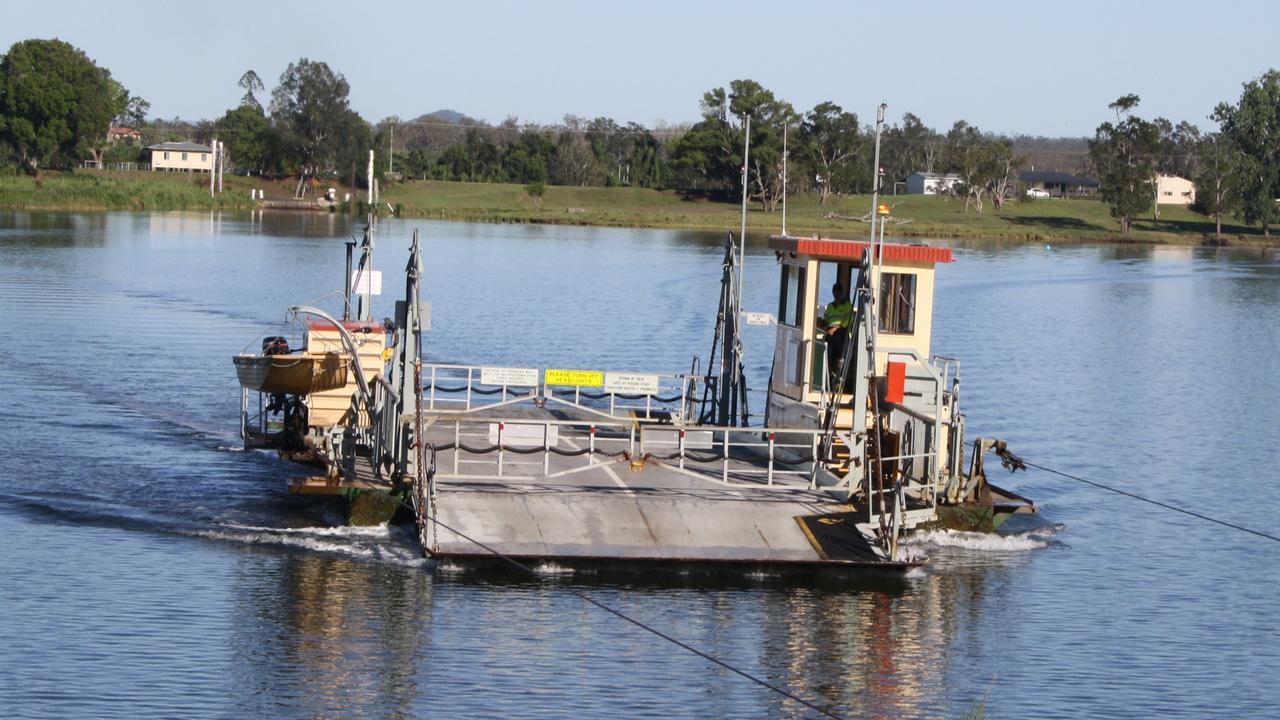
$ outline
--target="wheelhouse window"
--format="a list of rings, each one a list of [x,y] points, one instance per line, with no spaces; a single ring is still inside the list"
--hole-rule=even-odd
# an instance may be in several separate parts
[[[879,309],[879,332],[909,335],[914,333],[916,290],[916,275],[908,273],[884,273],[881,278]]]
[[[778,319],[780,323],[796,327],[800,326],[801,320],[800,316],[805,290],[805,269],[798,266],[789,265],[784,267],[780,285],[780,293]]]

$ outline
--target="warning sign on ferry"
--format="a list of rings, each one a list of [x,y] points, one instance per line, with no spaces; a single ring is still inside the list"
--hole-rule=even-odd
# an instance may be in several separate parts
[[[538,370],[533,368],[484,367],[481,370],[480,383],[487,385],[496,385],[534,387],[538,386]]]
[[[604,375],[603,371],[562,369],[549,369],[545,370],[545,381],[547,385],[568,385],[584,387],[599,387],[603,385]]]
[[[604,390],[610,393],[655,395],[659,389],[659,375],[609,372],[605,374],[604,383]]]

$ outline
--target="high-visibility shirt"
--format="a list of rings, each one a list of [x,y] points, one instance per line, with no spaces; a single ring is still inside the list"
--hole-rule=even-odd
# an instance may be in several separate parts
[[[823,316],[823,328],[837,325],[841,328],[847,328],[851,325],[853,312],[853,306],[851,302],[846,302],[842,303],[832,302],[826,306]]]

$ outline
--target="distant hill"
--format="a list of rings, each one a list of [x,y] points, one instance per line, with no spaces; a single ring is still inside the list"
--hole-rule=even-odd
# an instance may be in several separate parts
[[[415,119],[414,122],[444,122],[452,124],[456,124],[471,123],[476,122],[472,118],[452,109],[441,109],[436,111],[423,115]]]

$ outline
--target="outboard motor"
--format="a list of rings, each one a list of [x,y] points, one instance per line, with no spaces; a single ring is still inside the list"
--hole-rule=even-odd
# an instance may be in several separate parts
[[[271,336],[263,338],[262,345],[262,354],[267,356],[276,355],[286,355],[291,352],[287,338],[280,336]]]

